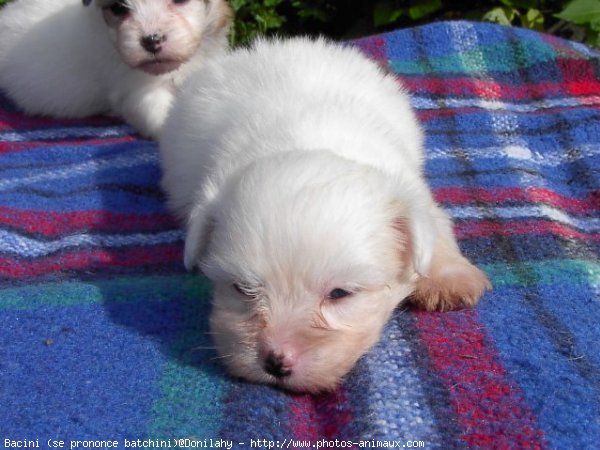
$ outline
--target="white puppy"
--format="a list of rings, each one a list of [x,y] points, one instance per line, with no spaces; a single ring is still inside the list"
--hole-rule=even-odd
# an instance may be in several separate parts
[[[157,137],[171,105],[175,86],[190,72],[202,64],[206,58],[224,51],[227,46],[227,35],[231,19],[231,12],[225,0],[95,0],[95,6],[85,7],[93,0],[62,0],[16,0],[0,10],[0,89],[27,113],[64,118],[78,118],[107,112],[121,117],[147,137]]]
[[[162,184],[169,197],[170,206],[187,226],[185,265],[190,268],[197,266],[215,283],[214,307],[210,323],[218,351],[232,373],[253,381],[269,383],[297,391],[319,391],[333,388],[363,354],[375,343],[394,308],[410,295],[416,304],[431,310],[473,305],[490,285],[484,274],[460,254],[448,217],[435,203],[422,175],[423,142],[421,130],[399,83],[353,48],[344,48],[318,40],[296,39],[285,41],[259,41],[250,49],[242,49],[212,61],[184,83],[163,131],[160,148],[164,172]]]

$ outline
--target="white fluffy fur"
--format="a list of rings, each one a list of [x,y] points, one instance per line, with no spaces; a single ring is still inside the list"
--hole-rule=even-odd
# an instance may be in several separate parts
[[[171,0],[95,0],[92,5],[85,7],[80,0],[16,0],[0,10],[0,89],[28,113],[64,118],[75,118],[104,113],[110,113],[122,117],[146,137],[157,137],[171,105],[175,88],[189,72],[201,65],[206,58],[224,51],[227,45],[227,36],[231,12],[224,0],[192,0],[178,5]],[[157,34],[164,37],[160,52],[154,54],[144,49],[141,43],[142,37]],[[132,11],[125,17],[117,17],[111,13],[110,6],[118,1],[122,2]]]
[[[432,310],[474,303],[489,285],[484,275],[459,253],[448,218],[433,200],[422,174],[423,142],[421,129],[397,80],[385,74],[355,49],[339,47],[321,40],[296,39],[283,41],[258,41],[252,48],[238,50],[210,62],[182,86],[161,137],[161,155],[164,172],[162,184],[168,194],[170,206],[187,226],[184,262],[189,269],[197,265],[216,285],[211,325],[217,348],[231,372],[252,381],[270,383],[298,391],[317,391],[333,388],[375,342],[394,308],[413,291],[415,302]],[[336,287],[350,294],[335,300]]]

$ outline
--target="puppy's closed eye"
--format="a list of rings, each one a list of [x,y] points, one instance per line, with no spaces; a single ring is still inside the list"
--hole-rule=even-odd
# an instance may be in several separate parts
[[[234,290],[240,295],[241,295],[244,300],[256,300],[258,296],[257,289],[246,284],[240,282],[236,282],[231,285]]]
[[[332,300],[337,300],[345,298],[353,295],[353,292],[340,288],[335,288],[329,292],[327,296],[327,299]]]
[[[247,288],[243,287],[244,286],[240,283],[233,283],[232,286],[235,291],[240,294],[244,296],[248,296]]]

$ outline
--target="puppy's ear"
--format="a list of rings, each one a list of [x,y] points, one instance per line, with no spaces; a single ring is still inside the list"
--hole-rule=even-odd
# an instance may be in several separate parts
[[[83,5],[85,6],[89,6],[91,4],[92,0],[82,0]]]
[[[210,238],[215,226],[215,220],[210,216],[206,205],[199,205],[193,208],[188,221],[184,249],[184,266],[189,271],[193,270],[199,263],[200,258],[207,250],[210,240]]]

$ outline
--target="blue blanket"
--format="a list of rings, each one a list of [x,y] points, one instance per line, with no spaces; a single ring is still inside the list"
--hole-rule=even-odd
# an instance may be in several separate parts
[[[206,333],[212,286],[205,280],[185,272],[182,263],[182,233],[167,210],[159,184],[160,172],[156,143],[141,139],[127,126],[108,118],[66,121],[26,117],[3,99],[0,107],[0,446],[81,448],[116,447],[269,448],[353,448],[400,445],[431,449],[470,448],[598,448],[600,437],[600,216],[600,55],[585,46],[524,30],[464,22],[445,22],[353,41],[370,57],[388,66],[407,86],[427,133],[427,175],[435,194],[454,219],[462,251],[488,274],[495,287],[474,310],[438,314],[406,309],[395,314],[378,345],[362,359],[337,391],[316,396],[295,395],[233,379],[223,371]]]

